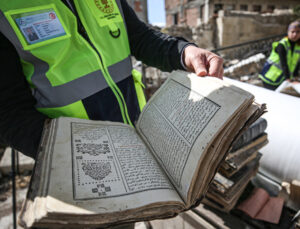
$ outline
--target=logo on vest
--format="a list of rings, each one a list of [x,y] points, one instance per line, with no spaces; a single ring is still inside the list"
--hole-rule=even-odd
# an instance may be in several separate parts
[[[112,0],[94,0],[95,3],[98,9],[102,11],[104,13],[108,14],[113,12],[114,10],[114,6],[112,2]]]

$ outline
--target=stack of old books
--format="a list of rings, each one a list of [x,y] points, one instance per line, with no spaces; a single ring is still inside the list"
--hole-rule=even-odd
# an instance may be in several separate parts
[[[265,105],[258,105],[254,100],[254,96],[248,92],[215,78],[209,77],[204,78],[183,72],[173,72],[167,80],[151,98],[141,113],[135,129],[130,125],[116,122],[96,121],[62,117],[50,120],[45,126],[41,143],[28,193],[19,217],[19,223],[26,228],[36,227],[49,228],[104,228],[126,223],[172,217],[198,204],[208,190],[209,185],[226,154],[237,137],[265,112]]]
[[[259,162],[261,155],[258,150],[268,143],[267,135],[265,132],[267,125],[266,119],[260,118],[254,123],[233,143],[230,152],[222,163],[210,186],[207,194],[203,202],[208,205],[223,211],[229,212],[233,208],[246,187],[251,178],[256,175],[259,166]]]

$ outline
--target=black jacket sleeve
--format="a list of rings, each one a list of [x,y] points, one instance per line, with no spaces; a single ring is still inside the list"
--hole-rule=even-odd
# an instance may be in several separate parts
[[[299,60],[293,74],[293,77],[299,77],[300,75],[299,74],[300,66],[300,62]]]
[[[132,54],[139,60],[146,64],[150,66],[156,67],[164,71],[170,71],[179,69],[184,70],[181,64],[181,54],[183,49],[186,45],[191,44],[184,39],[179,37],[173,37],[162,33],[151,28],[144,23],[140,21],[133,10],[128,4],[125,0],[121,0],[123,11],[128,32],[128,35]]]
[[[0,142],[12,147],[28,156],[35,158],[46,116],[38,112],[34,107],[35,101],[33,97],[23,74],[22,69],[17,52],[10,42],[0,33],[0,83]]]
[[[284,46],[282,44],[278,44],[278,46],[276,48],[276,52],[278,53],[280,60],[281,65],[283,72],[284,75],[286,79],[289,79],[290,78],[290,74],[287,62],[287,53]]]

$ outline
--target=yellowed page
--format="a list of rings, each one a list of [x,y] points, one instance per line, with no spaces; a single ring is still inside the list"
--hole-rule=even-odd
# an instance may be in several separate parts
[[[204,157],[203,153],[221,130],[236,113],[239,110],[247,103],[251,102],[253,98],[251,94],[229,85],[218,79],[210,77],[199,77],[193,74],[188,74],[184,72],[173,72],[167,81],[151,99],[144,109],[139,119],[137,126],[138,133],[149,146],[155,156],[168,175],[170,179],[185,201],[187,200],[188,192],[199,161]]]
[[[57,135],[54,141],[53,151],[49,152],[51,156],[50,162],[51,168],[45,193],[47,197],[47,210],[56,212],[78,214],[85,213],[89,214],[119,212],[138,208],[157,203],[178,202],[182,201],[167,178],[133,128],[128,125],[117,123],[74,119],[59,118],[57,124]]]

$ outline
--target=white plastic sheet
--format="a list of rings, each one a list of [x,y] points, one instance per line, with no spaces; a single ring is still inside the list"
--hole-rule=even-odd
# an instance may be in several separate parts
[[[300,180],[300,98],[295,97],[288,95],[279,93],[260,87],[225,78],[224,80],[252,93],[255,97],[257,102],[261,104],[266,102],[268,112],[262,116],[267,120],[268,124],[266,131],[268,134],[269,144],[262,148],[260,151],[263,155],[260,164],[260,172],[280,183],[283,181]]]

